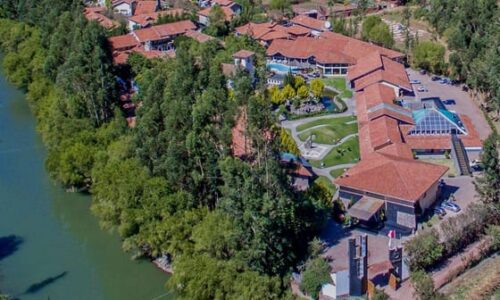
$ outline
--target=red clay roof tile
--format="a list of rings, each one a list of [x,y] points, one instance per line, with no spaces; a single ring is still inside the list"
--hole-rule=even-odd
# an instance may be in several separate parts
[[[134,15],[149,14],[156,12],[157,8],[157,1],[138,1],[134,13]]]
[[[313,30],[320,31],[324,31],[328,30],[325,26],[325,21],[312,18],[305,15],[299,15],[294,17],[294,18],[290,20],[291,23],[305,27]]]
[[[413,203],[419,200],[430,188],[434,184],[445,174],[448,169],[447,167],[396,156],[374,152],[367,158],[362,160],[353,167],[348,170],[345,175],[335,180],[336,183],[342,186],[392,197]]]

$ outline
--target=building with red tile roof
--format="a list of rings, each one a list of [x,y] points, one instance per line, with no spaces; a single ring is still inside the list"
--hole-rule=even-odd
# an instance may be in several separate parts
[[[232,151],[234,156],[243,159],[248,158],[251,154],[252,147],[251,144],[251,139],[247,136],[246,132],[247,120],[247,116],[246,109],[241,109],[238,117],[236,120],[236,124],[232,130]]]
[[[162,51],[154,50],[146,51],[142,46],[138,46],[130,50],[114,52],[113,55],[113,63],[117,65],[122,64],[126,64],[131,53],[137,53],[149,59],[158,58],[175,58],[175,50]]]
[[[251,22],[236,28],[235,30],[238,35],[247,35],[258,41],[265,46],[268,46],[273,40],[280,39],[295,39],[300,36],[307,36],[310,34],[310,30],[304,27],[295,25],[289,26],[285,26],[279,25],[275,22],[257,23],[253,23]]]
[[[394,198],[406,204],[415,203],[422,199],[431,186],[435,184],[444,175],[448,169],[447,167],[396,156],[374,152],[368,158],[363,160],[347,171],[344,176],[335,180],[339,185],[376,194],[384,198]],[[429,207],[432,203],[425,203],[424,206]]]
[[[216,39],[213,37],[198,31],[190,30],[192,31],[187,31],[185,34],[185,36],[189,37],[201,43],[203,43]]]
[[[404,57],[401,53],[332,32],[322,32],[318,38],[308,37],[298,37],[294,39],[274,39],[265,53],[269,60],[301,68],[318,68],[325,76],[340,75],[345,75],[352,71],[353,79],[362,80],[357,84],[363,88],[376,82],[386,82],[395,89],[412,90],[408,78],[404,70],[404,66],[394,61]],[[266,28],[253,26],[260,33],[265,32]],[[248,28],[241,28],[241,31],[248,30]],[[371,78],[365,75],[372,75]]]
[[[447,167],[419,161],[412,158],[378,152],[374,152],[350,169],[341,177],[336,179],[335,183],[339,185],[341,198],[356,200],[364,197],[385,200],[385,208],[386,224],[409,229],[416,228],[416,214],[428,208],[434,203],[438,193],[439,180],[448,171]]]
[[[356,60],[351,56],[344,52],[341,44],[324,42],[323,40],[311,37],[299,37],[294,40],[281,40],[283,39],[274,40],[266,51],[266,55],[270,61],[278,61],[287,65],[303,67],[305,68],[314,67],[320,69],[324,75],[339,75],[346,74],[348,66],[355,64]]]
[[[234,58],[245,59],[249,58],[255,55],[255,52],[247,50],[242,49],[234,53],[233,56]]]
[[[401,90],[402,91],[412,92],[413,90],[404,66],[397,62],[376,52],[363,58],[359,59],[357,64],[351,67],[347,77],[350,82],[351,87],[356,91],[362,90],[371,85],[378,83],[382,83],[395,89],[396,93],[399,95]]]
[[[377,51],[382,55],[390,58],[394,60],[400,60],[404,58],[404,54],[394,50],[389,49],[367,42],[363,41],[337,33],[329,31],[325,31],[320,34],[319,38],[327,40],[333,43],[343,44],[343,48],[346,53],[348,53],[357,60],[370,54]]]
[[[140,14],[135,15],[128,18],[129,24],[129,28],[131,31],[137,29],[153,26],[157,21],[159,17],[167,15],[174,16],[181,16],[185,13],[183,9],[169,9],[164,11],[148,13]]]
[[[415,153],[442,153],[446,150],[453,150],[451,133],[455,135],[467,149],[480,149],[481,145],[477,132],[468,117],[457,115],[444,109],[433,106],[422,109],[410,110],[395,104],[395,100],[400,88],[411,89],[404,66],[379,53],[379,51],[357,60],[357,64],[349,69],[348,77],[355,91],[356,110],[358,119],[359,143],[361,161],[334,182],[339,185],[339,195],[341,199],[355,201],[362,199],[384,200],[384,208],[386,219],[386,224],[405,229],[416,229],[416,217],[433,204],[439,194],[439,180],[447,171],[448,167],[422,162],[413,158]]]
[[[209,17],[212,10],[215,5],[219,6],[223,12],[225,17],[225,21],[229,22],[237,15],[241,14],[242,9],[241,5],[235,2],[228,0],[218,0],[212,2],[212,6],[205,8],[197,12],[198,18],[198,22],[204,26],[209,26],[210,24]]]
[[[134,11],[134,15],[150,14],[155,12],[160,9],[158,1],[146,0],[142,0],[144,1],[138,1],[135,7]]]
[[[175,57],[175,53],[173,47],[173,39],[179,35],[194,31],[196,27],[190,20],[176,22],[154,26],[147,28],[136,30],[129,34],[107,38],[113,53],[114,64],[122,64],[126,63],[129,55],[133,52],[139,53],[147,58],[171,57]]]
[[[101,7],[89,7],[85,8],[84,13],[85,18],[89,21],[94,21],[98,22],[101,26],[107,29],[112,29],[118,27],[120,24],[116,21],[111,19],[105,15],[106,9],[107,8]]]
[[[191,20],[187,20],[171,23],[158,25],[147,28],[136,30],[132,32],[137,41],[143,45],[147,51],[152,50],[158,50],[163,51],[168,50],[172,48],[172,41],[178,36],[184,34],[189,31],[196,30],[196,26]]]
[[[131,34],[127,34],[125,35],[115,36],[108,38],[112,51],[123,51],[130,50],[138,46],[139,46],[139,41]]]
[[[302,26],[312,31],[310,32],[317,32],[317,34],[324,31],[329,31],[330,29],[331,28],[327,28],[327,22],[323,20],[320,20],[312,18],[306,15],[298,15],[293,18],[290,21],[292,24]]]

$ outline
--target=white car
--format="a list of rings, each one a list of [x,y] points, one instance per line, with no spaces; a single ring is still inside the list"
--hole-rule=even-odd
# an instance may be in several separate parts
[[[419,86],[417,89],[418,92],[428,92],[428,89],[424,86]]]

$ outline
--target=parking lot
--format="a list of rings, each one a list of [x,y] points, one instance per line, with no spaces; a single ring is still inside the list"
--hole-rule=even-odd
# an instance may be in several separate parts
[[[462,86],[458,85],[442,84],[437,81],[431,81],[431,75],[422,75],[417,70],[407,69],[410,80],[417,80],[421,82],[421,84],[414,84],[413,86],[416,98],[438,97],[442,100],[453,99],[457,103],[453,105],[446,105],[448,110],[461,114],[467,115],[471,120],[479,134],[482,141],[491,133],[491,129],[485,119],[483,114],[473,101],[467,92],[462,91]],[[428,92],[418,92],[417,89],[419,86],[423,86],[427,88]]]

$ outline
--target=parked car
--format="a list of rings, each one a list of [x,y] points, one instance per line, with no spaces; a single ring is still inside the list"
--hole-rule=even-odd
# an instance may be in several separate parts
[[[464,84],[462,87],[462,91],[467,92],[469,91],[469,87],[468,86]]]
[[[431,79],[433,81],[438,81],[442,79],[438,76],[432,76]]]
[[[422,75],[424,75],[428,72],[426,70],[422,69],[420,69],[419,73]]]
[[[449,210],[455,212],[459,212],[461,210],[460,206],[455,203],[448,201],[443,201],[441,205],[441,207],[447,210]]]
[[[453,85],[457,85],[461,82],[458,80],[451,80],[451,84]]]
[[[417,89],[418,92],[428,92],[428,89],[424,86],[419,86]]]
[[[438,206],[434,208],[434,214],[438,215],[441,219],[443,217],[447,214],[445,210],[441,207]]]
[[[447,78],[441,78],[439,81],[439,83],[444,84],[451,84],[451,81]]]
[[[457,102],[453,99],[445,99],[447,100],[442,100],[442,103],[446,105],[455,105],[456,103]]]
[[[410,84],[421,84],[421,81],[419,80],[410,80]]]

